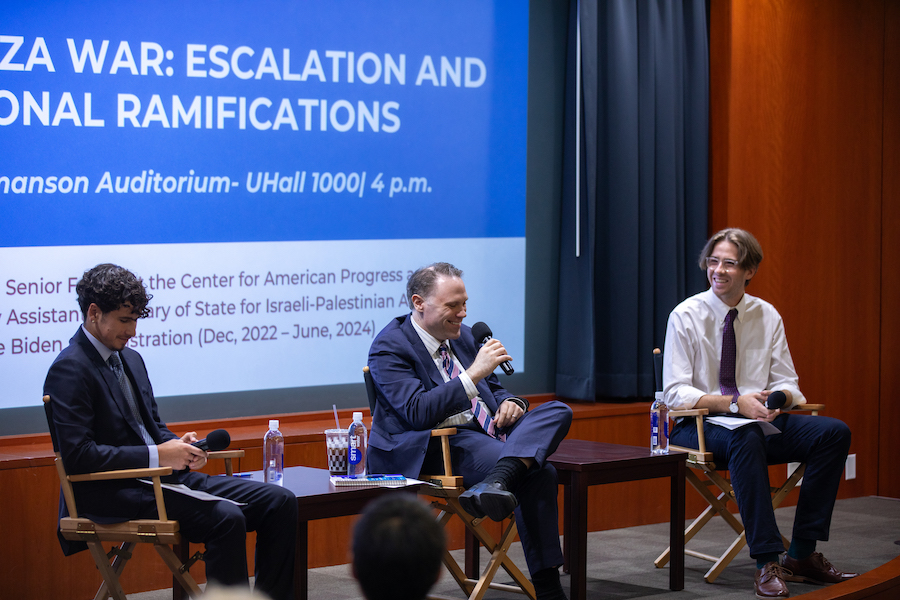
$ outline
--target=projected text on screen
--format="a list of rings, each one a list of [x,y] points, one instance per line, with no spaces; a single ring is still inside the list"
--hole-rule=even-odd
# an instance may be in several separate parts
[[[524,367],[525,188],[528,6],[520,2],[314,2],[262,1],[249,6],[239,2],[157,4],[122,2],[54,3],[38,10],[29,2],[4,3],[0,43],[0,208],[3,236],[0,245],[0,368],[3,380],[0,408],[36,405],[46,369],[81,323],[73,289],[84,270],[100,262],[120,263],[143,278],[154,298],[131,344],[144,355],[158,396],[357,382],[371,339],[392,317],[409,311],[404,294],[408,272],[430,261],[449,260],[465,271],[470,296],[481,303],[474,319],[488,321],[517,359],[517,369]],[[490,299],[500,292],[503,306]]]

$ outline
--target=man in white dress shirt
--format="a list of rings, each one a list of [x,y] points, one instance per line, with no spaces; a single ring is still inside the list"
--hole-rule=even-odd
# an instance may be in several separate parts
[[[790,596],[785,581],[807,581],[815,583],[835,583],[857,575],[840,571],[815,550],[817,540],[827,540],[836,495],[850,445],[850,429],[841,421],[828,417],[786,413],[792,407],[805,403],[787,343],[781,317],[770,303],[745,293],[745,289],[758,269],[763,257],[761,246],[751,233],[738,229],[725,229],[712,236],[700,254],[699,266],[706,271],[711,288],[682,302],[670,314],[666,333],[663,374],[665,400],[670,409],[708,408],[709,412],[770,422],[782,432],[767,437],[756,424],[731,430],[707,422],[704,426],[707,448],[713,452],[717,466],[728,469],[747,536],[750,554],[758,562],[754,588],[758,598],[782,598]],[[767,464],[807,462],[807,468],[800,491],[791,544],[782,564],[778,559],[784,548],[772,508]],[[673,444],[696,447],[697,431],[691,422],[683,422],[675,425],[671,437]],[[781,391],[786,399],[783,409],[768,409],[765,403],[771,393]]]

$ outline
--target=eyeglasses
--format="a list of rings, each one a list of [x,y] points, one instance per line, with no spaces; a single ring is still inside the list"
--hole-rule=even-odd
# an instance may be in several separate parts
[[[721,264],[724,271],[728,271],[733,270],[739,267],[739,263],[737,261],[730,259],[725,259],[723,260],[713,256],[708,256],[705,260],[707,268],[714,270],[718,268],[720,264]]]

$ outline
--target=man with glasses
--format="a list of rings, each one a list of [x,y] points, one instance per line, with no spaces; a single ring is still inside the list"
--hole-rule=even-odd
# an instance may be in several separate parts
[[[772,423],[781,433],[766,436],[760,426],[751,424],[732,430],[707,422],[703,425],[707,448],[713,452],[717,466],[728,469],[745,530],[751,557],[757,560],[755,591],[758,598],[782,598],[790,596],[785,581],[804,581],[821,584],[834,583],[854,577],[858,574],[841,572],[815,550],[817,540],[827,541],[833,508],[850,443],[850,429],[839,419],[782,412],[807,401],[798,388],[798,379],[787,344],[782,319],[772,304],[745,293],[745,288],[756,273],[763,258],[762,248],[752,234],[740,229],[724,229],[711,237],[700,254],[699,267],[706,270],[710,288],[682,302],[670,314],[666,333],[663,375],[665,401],[671,410],[707,408],[710,412]],[[768,464],[807,462],[807,468],[800,491],[790,547],[782,563],[778,558],[784,549],[771,501]],[[673,444],[696,447],[698,434],[692,422],[682,422],[675,425],[671,437]],[[768,409],[765,400],[779,390],[786,398],[783,409]]]

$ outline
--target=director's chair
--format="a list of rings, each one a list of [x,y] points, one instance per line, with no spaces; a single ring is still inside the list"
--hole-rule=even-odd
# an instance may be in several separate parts
[[[432,498],[431,506],[438,511],[437,520],[444,528],[455,515],[463,522],[467,533],[466,554],[478,551],[478,544],[470,541],[470,535],[491,553],[491,557],[478,579],[470,578],[445,547],[443,561],[446,567],[469,600],[481,600],[489,589],[511,592],[522,593],[532,600],[536,599],[534,588],[527,576],[516,566],[508,555],[508,551],[518,533],[515,519],[511,518],[497,541],[482,525],[484,518],[473,517],[462,508],[458,498],[465,490],[461,476],[453,475],[451,461],[449,437],[457,433],[455,428],[432,429],[431,436],[440,438],[444,474],[440,475],[421,474],[419,478],[432,484],[431,487],[421,489],[419,493]],[[366,365],[363,371],[371,413],[374,417],[377,398],[375,384],[369,369]],[[514,585],[495,583],[493,579],[501,567],[513,578]],[[428,598],[441,598],[435,595]]]
[[[55,455],[55,462],[63,496],[69,515],[59,520],[60,533],[66,540],[86,543],[103,581],[93,600],[104,600],[111,597],[117,600],[128,600],[118,580],[137,543],[150,543],[173,574],[173,596],[180,597],[182,591],[194,598],[199,597],[201,590],[189,572],[191,565],[204,557],[199,551],[191,557],[178,556],[188,554],[189,543],[181,538],[179,522],[168,519],[161,486],[161,477],[172,473],[172,467],[132,469],[68,475],[61,457],[53,423],[50,396],[44,395],[43,401]],[[152,480],[158,515],[158,519],[144,519],[113,523],[97,523],[79,515],[72,485],[76,482],[82,482],[146,478]],[[242,457],[244,450],[208,452],[209,458],[225,458],[225,469],[229,476],[233,474],[232,459]],[[113,542],[113,548],[107,553],[102,545],[106,542]]]
[[[707,451],[703,427],[704,417],[708,415],[708,409],[692,409],[688,410],[669,411],[669,418],[674,419],[681,417],[694,419],[698,433],[698,448],[693,448],[669,445],[669,450],[688,453],[686,479],[709,505],[685,529],[685,545],[717,514],[733,529],[737,536],[720,556],[716,556],[685,548],[684,554],[714,563],[704,576],[705,581],[712,583],[728,565],[746,544],[746,535],[743,525],[728,508],[729,501],[736,505],[735,495],[729,479],[717,469],[712,452]],[[792,471],[781,485],[770,487],[773,507],[777,508],[800,481],[806,469],[806,464],[802,463]],[[653,352],[655,380],[657,393],[662,391],[662,353],[657,347]],[[653,563],[660,569],[666,565],[670,557],[671,548],[667,548]],[[804,404],[798,411],[810,411],[815,415],[825,407],[820,404]],[[782,535],[785,550],[789,547],[789,540]]]

